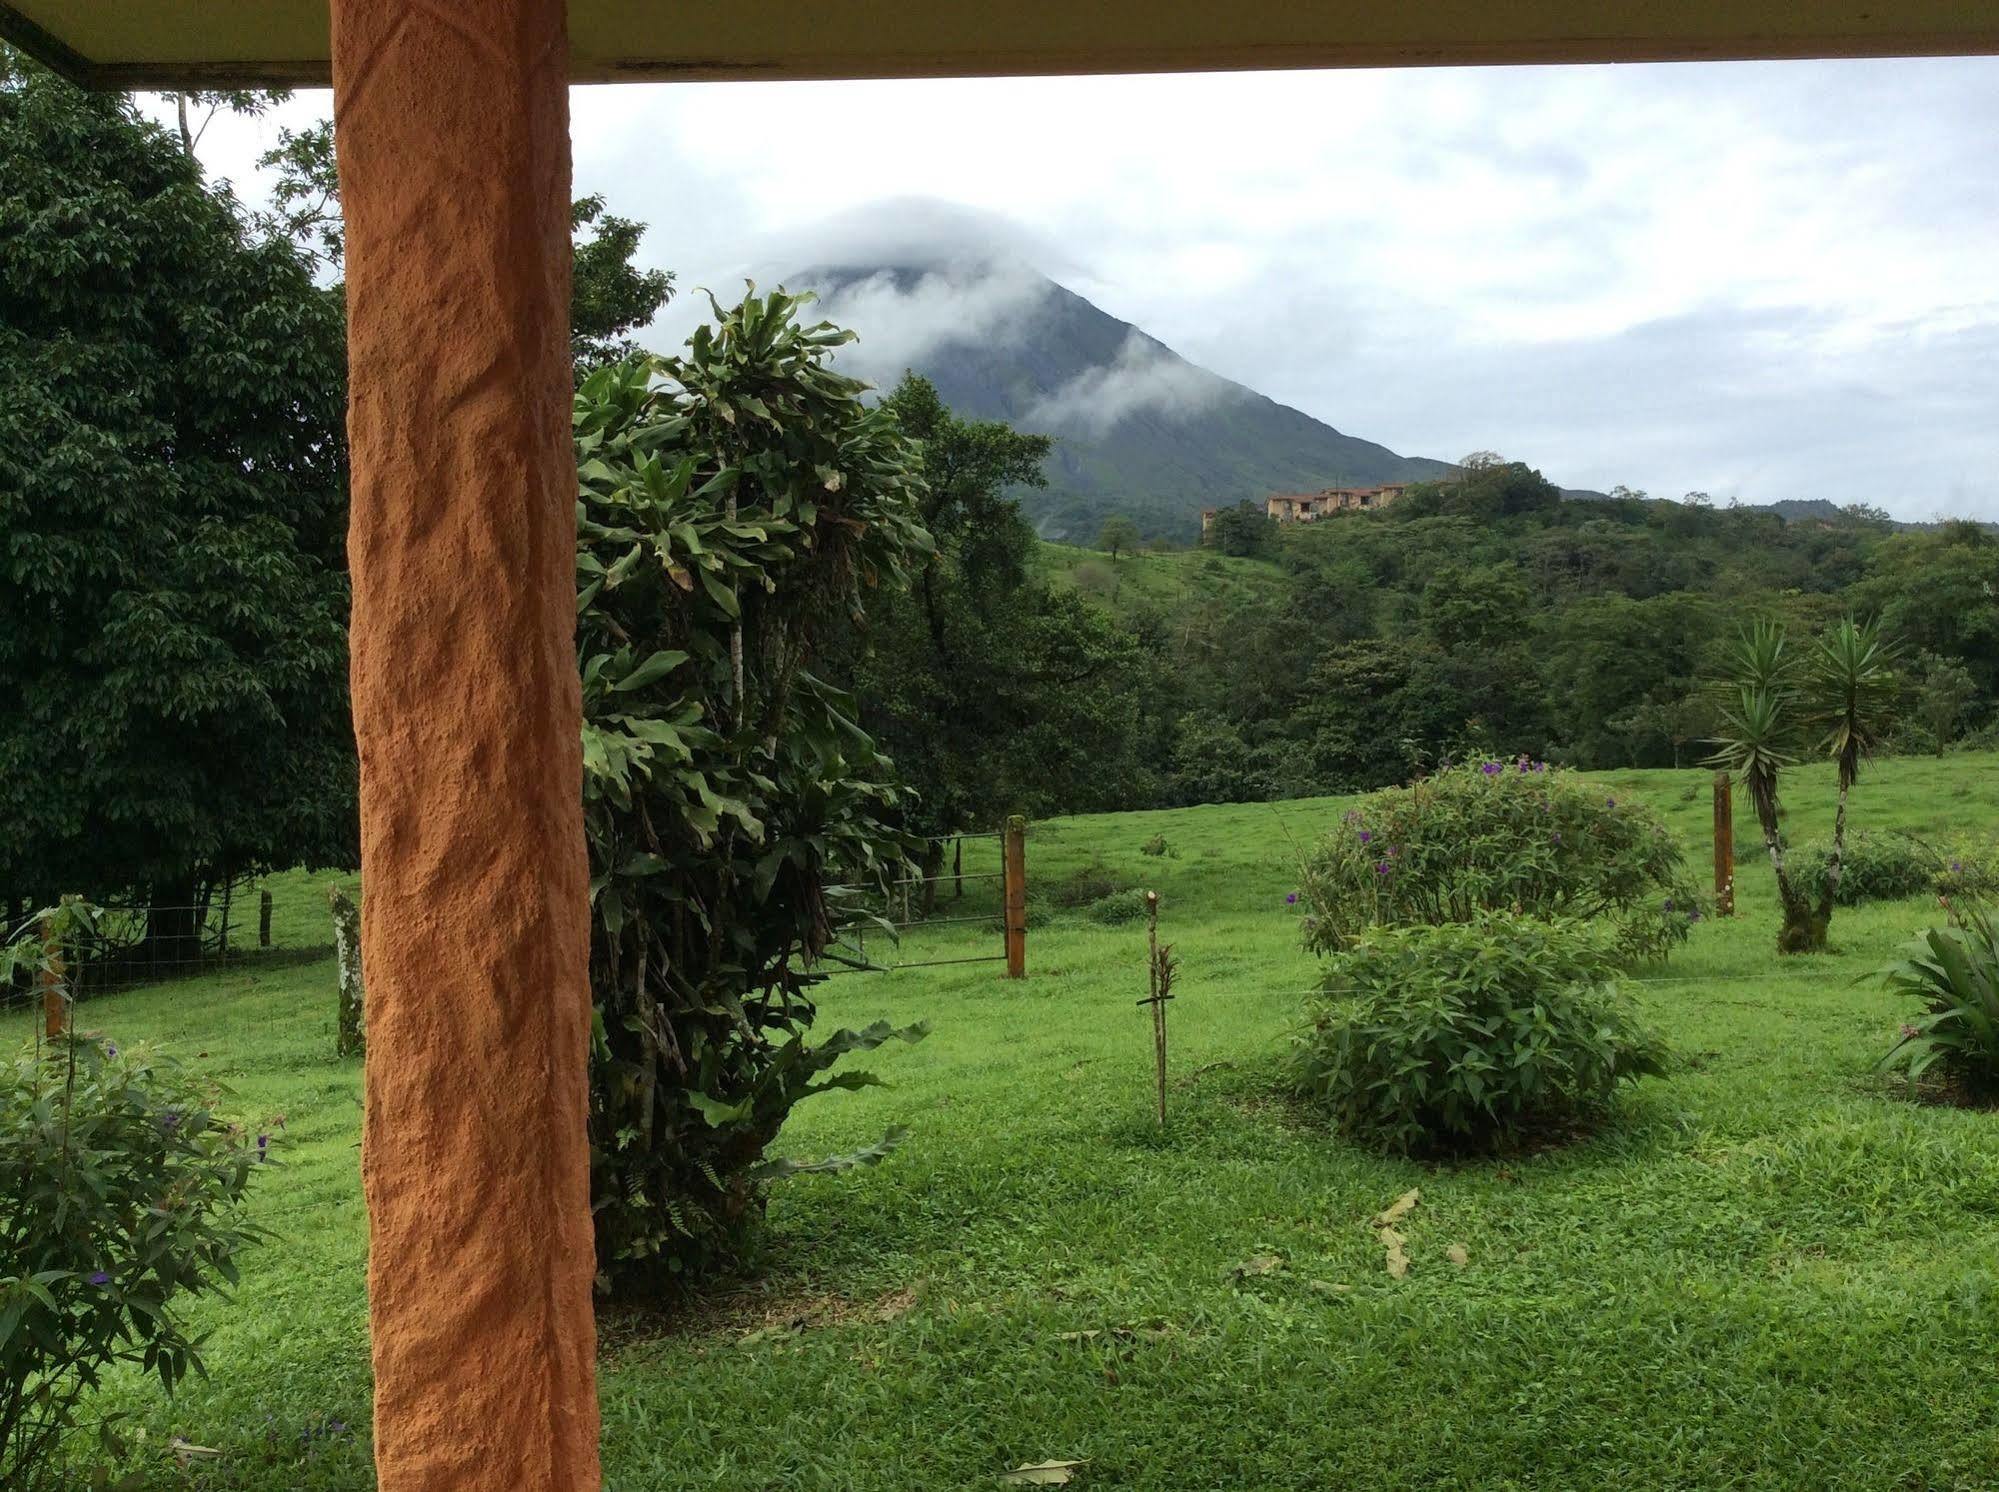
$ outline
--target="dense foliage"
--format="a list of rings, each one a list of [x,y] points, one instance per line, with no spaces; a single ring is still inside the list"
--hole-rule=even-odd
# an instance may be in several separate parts
[[[1567,500],[1525,466],[1486,460],[1451,481],[1419,485],[1386,509],[1277,528],[1254,507],[1221,509],[1206,548],[1184,553],[1159,548],[1111,566],[1098,554],[1048,547],[1041,566],[1117,620],[1157,660],[1140,701],[1146,717],[1124,807],[1344,793],[1405,781],[1445,759],[1521,755],[1584,768],[1695,765],[1718,725],[1709,684],[1745,617],[1765,614],[1808,639],[1845,616],[1873,617],[1910,660],[1888,750],[1917,751],[1988,739],[1999,726],[1999,534],[1969,521],[1903,530],[1864,510],[1797,514],[1648,499]]]
[[[1036,542],[1008,488],[1037,481],[1050,442],[999,423],[958,420],[929,383],[912,375],[891,392],[884,405],[922,452],[921,518],[936,547],[918,563],[906,589],[884,585],[842,668],[860,701],[861,719],[917,794],[908,822],[926,835],[995,828],[1011,812],[1034,816],[1119,806],[1134,791],[1144,660],[1140,644],[1074,593],[1054,591],[1034,578],[1027,566]],[[941,870],[942,845],[932,847],[926,871]]]
[[[129,1364],[156,1375],[169,1391],[201,1360],[183,1314],[188,1299],[236,1282],[238,1256],[260,1236],[238,1210],[263,1144],[215,1115],[219,1091],[158,1056],[79,1036],[23,1049],[0,1067],[0,1484],[14,1490],[76,1485],[61,1462],[63,1436],[75,1423],[79,1399],[116,1365]]]
[[[1866,902],[1907,898],[1940,889],[1950,879],[1949,860],[1920,840],[1905,834],[1860,834],[1853,835],[1844,847],[1840,877],[1836,884],[1829,877],[1832,849],[1830,841],[1816,840],[1793,848],[1786,865],[1801,894],[1813,901],[1828,897],[1838,906],[1855,906]]]
[[[215,880],[238,872],[353,859],[356,768],[347,716],[343,321],[339,294],[317,287],[291,244],[256,235],[225,190],[208,188],[181,144],[116,97],[85,94],[35,67],[0,61],[0,695],[0,822],[0,918],[77,889],[191,907]],[[161,925],[156,937],[186,937],[186,927]]]
[[[1518,1138],[1525,1130],[1591,1118],[1606,1108],[1619,1081],[1662,1071],[1665,1049],[1611,984],[1622,955],[1606,929],[1503,913],[1481,913],[1472,921],[1364,930],[1328,961],[1310,1018],[1291,1056],[1291,1078],[1299,1095],[1329,1113],[1344,1133],[1398,1152],[1484,1147]]]
[[[1347,949],[1369,928],[1473,922],[1490,912],[1510,911],[1548,919],[1603,919],[1611,926],[1614,945],[1627,963],[1664,956],[1701,913],[1676,841],[1653,811],[1638,800],[1606,794],[1573,774],[1522,758],[1512,762],[1487,761],[1447,769],[1405,788],[1384,790],[1365,799],[1303,859],[1301,891],[1310,910],[1304,924],[1305,946],[1325,954]]]
[[[1883,1059],[1883,1069],[1902,1072],[1913,1087],[1932,1069],[1957,1083],[1967,1096],[1985,1099],[1999,1096],[1999,924],[1988,909],[1972,904],[1955,913],[1949,926],[1932,928],[1910,943],[1881,976],[1889,989],[1918,1001],[1920,1013],[1902,1027],[1901,1038]]]
[[[579,649],[583,680],[586,820],[593,873],[592,987],[598,1013],[590,1122],[599,1261],[606,1280],[646,1287],[731,1261],[745,1245],[774,1170],[763,1154],[794,1103],[813,1093],[870,1082],[866,1074],[826,1072],[841,1055],[899,1034],[882,1025],[808,1045],[816,956],[861,912],[855,889],[877,884],[904,865],[910,841],[892,825],[906,807],[886,761],[856,723],[854,702],[817,672],[819,652],[859,617],[862,600],[902,586],[927,549],[918,458],[889,411],[862,402],[862,387],[825,365],[848,334],[796,321],[797,301],[753,296],[696,333],[684,357],[639,357],[594,372],[577,392]]]

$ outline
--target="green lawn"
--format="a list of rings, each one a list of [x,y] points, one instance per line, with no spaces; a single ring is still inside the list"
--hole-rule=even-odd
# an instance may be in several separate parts
[[[1341,803],[1320,801],[1069,819],[1035,826],[1029,878],[1043,884],[1099,855],[1120,874],[1158,887],[1183,971],[1172,1011],[1172,1125],[1154,1131],[1141,932],[1062,918],[1030,935],[1030,978],[1010,985],[988,964],[841,977],[828,988],[826,1022],[929,1019],[931,1039],[875,1054],[893,1087],[814,1100],[784,1137],[797,1153],[848,1147],[906,1123],[910,1140],[876,1171],[788,1182],[772,1202],[769,1253],[758,1281],[673,1323],[608,1318],[602,1380],[608,1477],[617,1489],[925,1489],[992,1486],[1002,1468],[1050,1458],[1088,1460],[1076,1487],[1109,1489],[1598,1488],[1986,1489],[1999,1484],[1999,1115],[1910,1105],[1868,1075],[1903,1011],[1858,976],[1932,916],[1919,901],[1841,912],[1829,956],[1777,961],[1767,867],[1744,860],[1739,920],[1710,924],[1638,993],[1684,1061],[1629,1092],[1619,1125],[1584,1145],[1507,1161],[1430,1167],[1350,1149],[1272,1098],[1268,1078],[1312,973],[1286,905],[1291,847],[1337,819]],[[281,1237],[255,1257],[235,1304],[205,1306],[211,1375],[171,1404],[125,1385],[105,1397],[137,1414],[155,1445],[178,1433],[223,1455],[185,1475],[161,1461],[153,1485],[278,1489],[370,1486],[356,1065],[333,1058],[331,960],[289,951],[220,977],[91,1004],[82,1022],[123,1039],[154,1038],[230,1078],[246,1117],[284,1116],[283,1167],[261,1178],[255,1210]],[[1856,794],[1855,826],[1985,834],[1999,821],[1999,756],[1887,762]],[[1709,809],[1706,773],[1630,772],[1602,779],[1665,810],[1704,865]],[[1405,1225],[1413,1271],[1390,1280],[1367,1218],[1411,1186],[1423,1196]],[[284,879],[279,932],[295,951],[322,940],[323,908],[303,879]],[[954,926],[913,938],[904,956],[965,956],[997,945],[984,927]],[[1830,779],[1814,770],[1789,786],[1802,832],[1823,832]],[[1137,852],[1157,832],[1174,852],[1161,860]]]

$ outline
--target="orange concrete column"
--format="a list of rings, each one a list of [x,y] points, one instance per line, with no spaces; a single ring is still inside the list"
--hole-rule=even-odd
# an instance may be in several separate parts
[[[382,1492],[598,1492],[587,1143],[587,876],[581,817],[580,704],[574,649],[574,470],[570,441],[567,65],[564,0],[332,0],[333,79],[347,243],[352,463],[352,693],[361,768],[363,951],[368,1042],[363,1168],[368,1209],[377,1468]]]

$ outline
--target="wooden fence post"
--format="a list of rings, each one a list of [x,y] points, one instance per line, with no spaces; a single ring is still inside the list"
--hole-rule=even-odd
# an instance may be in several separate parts
[[[1727,917],[1734,915],[1734,843],[1732,809],[1732,780],[1728,771],[1717,771],[1714,777],[1713,788],[1714,881],[1716,916]]]
[[[266,888],[260,891],[259,924],[259,948],[267,948],[271,947],[273,899],[271,892]]]
[[[1004,917],[1007,978],[1024,979],[1026,971],[1026,923],[1025,818],[1015,815],[1006,820],[1004,835]]]
[[[40,977],[46,1038],[53,1040],[64,1035],[68,1024],[64,983],[65,973],[61,946],[55,935],[53,917],[43,919],[41,929],[44,951],[44,959]]]

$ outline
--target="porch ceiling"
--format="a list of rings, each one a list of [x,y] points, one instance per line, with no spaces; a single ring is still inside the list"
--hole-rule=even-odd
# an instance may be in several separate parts
[[[1302,67],[1999,53],[1999,0],[1406,0],[1009,0],[570,0],[572,71],[577,81],[856,78],[1218,70]],[[327,0],[0,0],[0,34],[87,85],[123,89],[267,84],[322,85],[329,81]]]

